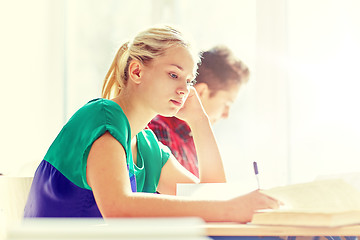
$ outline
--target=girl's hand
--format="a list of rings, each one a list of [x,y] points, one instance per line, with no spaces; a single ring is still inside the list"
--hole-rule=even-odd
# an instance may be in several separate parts
[[[262,193],[257,190],[245,195],[231,199],[228,204],[231,209],[228,210],[230,214],[234,214],[234,221],[245,223],[251,221],[253,215],[256,210],[265,209],[277,209],[283,203]]]
[[[203,107],[201,103],[201,101],[194,87],[190,87],[190,92],[183,106],[178,112],[175,116],[182,120],[187,122],[190,125],[200,118],[204,117],[208,118]]]

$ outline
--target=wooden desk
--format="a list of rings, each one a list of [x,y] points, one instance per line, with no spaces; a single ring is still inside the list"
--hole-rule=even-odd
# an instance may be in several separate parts
[[[347,226],[341,227],[328,228],[322,227],[301,227],[279,226],[264,226],[247,224],[229,223],[207,223],[205,226],[206,232],[208,236],[360,236],[360,225]]]

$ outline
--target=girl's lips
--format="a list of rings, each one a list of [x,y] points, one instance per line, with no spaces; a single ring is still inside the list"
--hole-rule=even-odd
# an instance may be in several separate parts
[[[181,106],[182,105],[182,101],[172,100],[174,99],[170,100],[173,104],[177,106]]]

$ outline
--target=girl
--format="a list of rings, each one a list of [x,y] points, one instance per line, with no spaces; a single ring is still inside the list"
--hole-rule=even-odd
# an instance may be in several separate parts
[[[208,117],[205,113],[195,89],[191,86],[195,77],[198,58],[193,52],[190,45],[179,31],[169,26],[151,28],[138,34],[131,42],[126,43],[119,49],[106,77],[103,88],[103,98],[90,101],[75,113],[63,128],[51,146],[36,171],[25,210],[25,217],[135,217],[198,216],[207,221],[227,221],[250,222],[254,210],[278,207],[278,202],[257,191],[228,200],[198,200],[174,196],[177,183],[226,182],[223,165]],[[149,121],[158,114],[165,116],[176,116],[187,122],[192,131],[199,162],[199,179],[186,171],[176,160],[168,149],[159,143],[151,130],[144,130]],[[158,191],[163,194],[153,194]]]

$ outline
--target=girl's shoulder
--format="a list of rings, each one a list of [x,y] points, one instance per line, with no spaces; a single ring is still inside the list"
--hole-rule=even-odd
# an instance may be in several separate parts
[[[64,128],[73,132],[77,132],[82,135],[90,134],[98,136],[100,134],[104,133],[104,131],[109,131],[116,139],[125,137],[127,139],[130,132],[130,125],[126,116],[119,105],[115,102],[107,99],[98,98],[88,102],[75,113],[69,120],[64,127]]]
[[[99,109],[97,110],[102,110],[105,108],[113,110],[121,111],[123,113],[122,109],[121,108],[118,104],[111,100],[102,98],[95,98],[97,99],[93,99],[86,103],[81,109],[92,110]]]
[[[121,122],[126,123],[128,122],[127,118],[120,106],[114,101],[102,98],[97,98],[92,100],[91,100],[84,105],[70,118],[70,122],[73,120],[78,119],[90,121],[99,121],[111,123],[112,122],[122,120]]]

